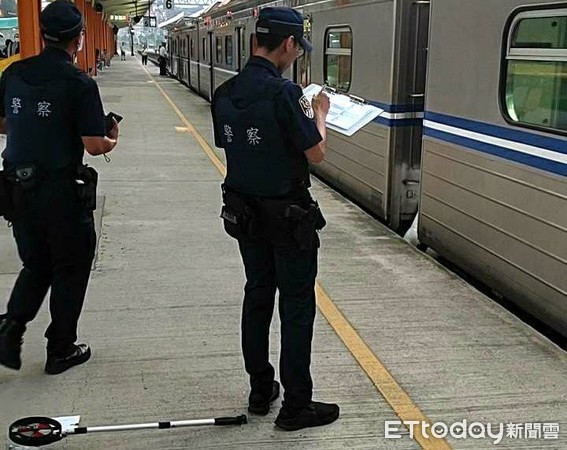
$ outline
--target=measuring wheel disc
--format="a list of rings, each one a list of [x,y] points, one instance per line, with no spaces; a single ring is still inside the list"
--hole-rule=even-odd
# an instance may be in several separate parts
[[[8,435],[10,440],[17,444],[34,447],[39,447],[59,441],[63,438],[62,425],[57,421],[51,418],[45,417],[27,417],[18,420],[10,425]]]

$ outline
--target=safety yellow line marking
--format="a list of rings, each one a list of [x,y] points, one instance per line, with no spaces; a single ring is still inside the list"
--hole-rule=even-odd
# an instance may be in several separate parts
[[[431,436],[431,422],[421,411],[360,336],[331,299],[317,281],[316,288],[317,306],[331,326],[392,409],[402,421],[420,421],[419,425],[414,427],[414,438],[424,450],[450,450],[451,446],[446,440]],[[187,128],[189,132],[201,146],[223,177],[226,177],[226,168],[206,141],[186,118],[169,96],[159,84],[155,82],[156,86]],[[428,437],[423,436],[421,422],[428,423]],[[154,79],[147,69],[142,66],[150,78]]]
[[[414,428],[414,438],[423,449],[430,450],[452,449],[446,440],[432,437],[430,431],[431,422],[411,399],[405,390],[401,387],[379,359],[368,346],[319,284],[316,284],[317,303],[319,308],[329,323],[390,406],[402,421],[420,421],[419,425]],[[428,438],[423,435],[421,427],[421,422],[429,423]]]
[[[200,135],[194,127],[183,114],[161,86],[156,81],[155,85],[178,116],[194,139],[199,143],[207,155],[224,178],[226,175],[226,170],[221,160],[216,155],[205,139]],[[142,67],[149,77],[154,81],[155,80],[148,70],[143,65]]]

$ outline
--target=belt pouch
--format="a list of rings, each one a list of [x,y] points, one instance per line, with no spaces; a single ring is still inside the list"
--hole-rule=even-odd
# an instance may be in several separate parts
[[[224,228],[228,235],[236,239],[251,238],[256,236],[257,221],[255,208],[252,201],[241,196],[236,193],[227,191],[223,193],[223,200],[224,204],[222,208],[220,217],[223,218]]]

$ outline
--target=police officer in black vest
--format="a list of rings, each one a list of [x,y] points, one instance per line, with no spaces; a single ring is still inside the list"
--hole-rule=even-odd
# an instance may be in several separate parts
[[[274,380],[275,372],[269,361],[269,333],[277,289],[279,293],[279,308],[281,323],[280,377],[285,391],[283,405],[275,421],[276,425],[286,431],[329,424],[339,417],[339,405],[316,402],[312,400],[313,385],[310,373],[311,346],[316,308],[314,287],[317,273],[318,231],[325,223],[317,204],[307,191],[310,186],[308,164],[321,162],[325,155],[326,129],[325,122],[329,107],[329,98],[323,93],[316,95],[312,103],[304,96],[300,87],[281,76],[304,51],[311,51],[311,45],[303,36],[303,17],[292,8],[272,7],[261,10],[256,26],[254,54],[242,72],[219,87],[213,96],[212,111],[216,145],[226,151],[227,173],[223,188],[223,216],[225,230],[238,241],[246,276],[245,294],[242,318],[242,344],[245,366],[250,378],[249,412],[264,415],[269,412],[270,404],[279,396],[279,383]]]
[[[4,73],[0,82],[0,131],[7,135],[7,146],[2,154],[4,173],[12,189],[13,209],[6,217],[12,223],[14,235],[23,266],[10,297],[5,315],[0,317],[0,364],[18,370],[21,366],[20,349],[26,324],[35,318],[47,292],[51,288],[50,306],[51,322],[46,332],[47,344],[47,359],[45,371],[50,374],[58,374],[89,359],[92,352],[86,344],[76,344],[78,319],[82,308],[95,250],[95,235],[92,212],[94,208],[96,173],[82,164],[85,148],[90,155],[100,155],[111,151],[117,143],[118,128],[115,120],[109,127],[105,122],[103,107],[96,83],[73,64],[74,55],[82,49],[84,37],[83,19],[79,10],[69,1],[57,0],[43,9],[40,19],[41,30],[46,46],[41,55],[13,63]]]

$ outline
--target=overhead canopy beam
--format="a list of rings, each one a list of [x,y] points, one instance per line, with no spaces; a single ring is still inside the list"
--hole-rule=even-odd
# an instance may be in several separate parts
[[[156,0],[92,0],[93,6],[97,3],[101,4],[108,21],[114,25],[121,27],[127,25],[127,20],[117,20],[112,18],[111,16],[128,16],[133,19],[135,16],[142,17],[147,13],[151,5]]]

